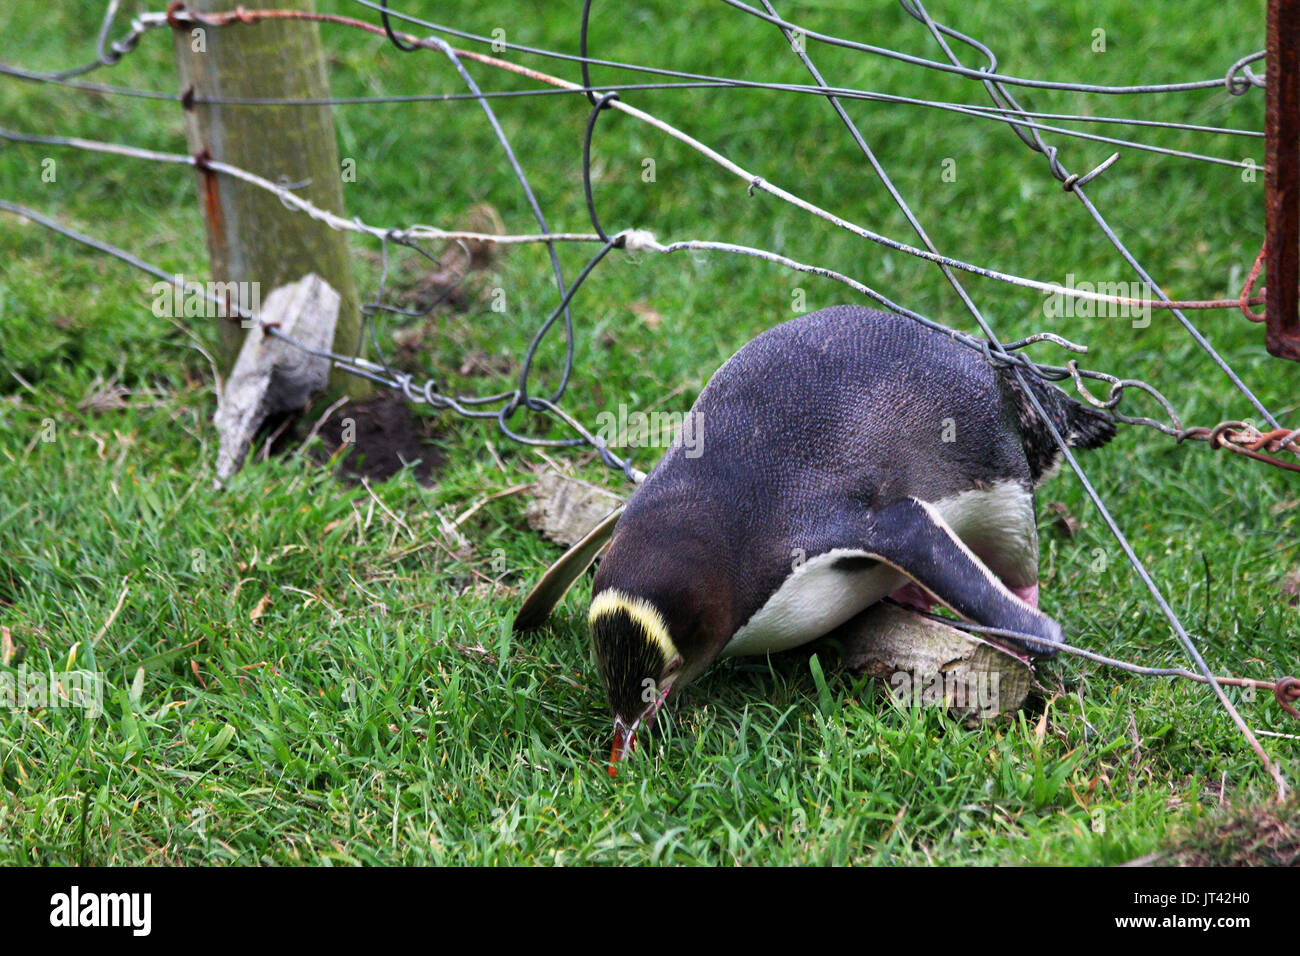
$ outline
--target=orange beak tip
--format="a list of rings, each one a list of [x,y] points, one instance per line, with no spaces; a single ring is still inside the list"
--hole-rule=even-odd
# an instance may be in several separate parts
[[[618,776],[617,765],[623,758],[626,752],[633,748],[635,741],[635,733],[627,733],[620,727],[616,727],[610,755],[608,770],[609,776],[613,778]]]

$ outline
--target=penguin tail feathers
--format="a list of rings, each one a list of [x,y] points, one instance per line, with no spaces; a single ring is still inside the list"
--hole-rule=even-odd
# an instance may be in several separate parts
[[[1071,448],[1095,449],[1109,442],[1116,435],[1116,423],[1112,416],[1103,410],[1093,408],[1070,397],[1058,388],[1034,376],[1026,375],[1024,380],[1039,402],[1055,429]],[[1049,428],[1022,390],[1014,375],[1007,374],[1015,396],[1026,450],[1036,482],[1042,473],[1049,471],[1059,455],[1059,450]]]
[[[1065,437],[1069,446],[1087,449],[1098,448],[1110,441],[1116,435],[1116,423],[1110,415],[1101,410],[1092,408],[1067,397],[1069,412],[1066,419],[1070,431]]]
[[[1116,435],[1116,424],[1111,415],[1102,410],[1091,407],[1063,393],[1060,389],[1038,381],[1040,387],[1037,392],[1044,407],[1059,432],[1069,446],[1087,449],[1097,448],[1109,442]],[[1048,400],[1043,402],[1043,395],[1048,396]]]

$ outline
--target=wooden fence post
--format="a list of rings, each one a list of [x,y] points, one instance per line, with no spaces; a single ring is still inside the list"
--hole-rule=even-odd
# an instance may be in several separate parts
[[[234,179],[198,169],[195,176],[205,219],[211,276],[217,282],[254,283],[263,300],[275,289],[315,272],[340,294],[340,305],[333,350],[353,354],[360,334],[361,316],[346,234],[285,206],[274,194]],[[193,101],[185,111],[190,152],[241,167],[275,182],[305,183],[294,192],[324,209],[343,214],[342,178],[330,106],[207,104]],[[188,23],[173,31],[181,90],[199,98],[327,98],[330,94],[323,63],[318,24],[305,21],[271,20],[253,24],[235,22],[217,28]],[[227,371],[240,351],[246,332],[238,323],[221,320],[222,358]],[[360,396],[370,390],[363,380],[334,371],[329,391]],[[234,7],[230,0],[189,0],[187,7],[197,13],[222,12]],[[277,0],[277,7],[314,11],[314,0]]]

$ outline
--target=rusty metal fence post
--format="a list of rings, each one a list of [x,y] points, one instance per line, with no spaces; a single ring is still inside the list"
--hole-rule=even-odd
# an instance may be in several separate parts
[[[1266,269],[1266,345],[1270,355],[1300,361],[1300,317],[1298,311],[1300,292],[1300,0],[1269,0],[1267,13],[1266,136]]]

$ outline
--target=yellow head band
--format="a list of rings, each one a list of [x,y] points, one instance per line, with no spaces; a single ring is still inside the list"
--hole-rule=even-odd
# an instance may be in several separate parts
[[[631,619],[639,624],[651,642],[661,650],[667,662],[678,656],[678,651],[670,637],[667,624],[661,613],[650,602],[613,588],[602,591],[592,602],[589,613],[589,623],[593,625],[598,618],[620,611],[626,613]]]

